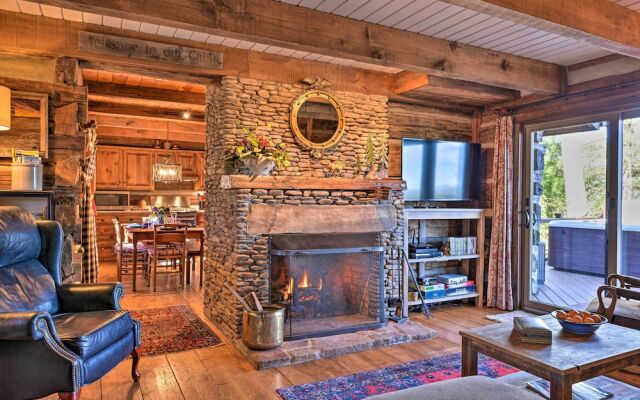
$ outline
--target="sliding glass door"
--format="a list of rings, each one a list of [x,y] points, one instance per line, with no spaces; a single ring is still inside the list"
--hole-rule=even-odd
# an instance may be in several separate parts
[[[597,287],[603,283],[607,274],[616,270],[615,260],[616,248],[612,249],[611,232],[611,211],[618,208],[610,203],[616,196],[612,195],[611,188],[617,186],[617,179],[611,175],[617,168],[613,158],[618,156],[612,148],[617,146],[617,119],[607,116],[527,127],[525,134],[524,175],[522,191],[521,222],[523,251],[521,259],[525,307],[546,310],[557,308],[585,308],[595,297]],[[631,123],[640,134],[640,119]]]
[[[640,277],[640,111],[622,114],[622,145],[620,205],[621,215],[621,226],[618,233],[620,238],[619,253],[619,270],[621,274]]]

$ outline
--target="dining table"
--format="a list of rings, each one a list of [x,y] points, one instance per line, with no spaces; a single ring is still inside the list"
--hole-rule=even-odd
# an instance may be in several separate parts
[[[133,278],[132,291],[136,291],[137,259],[137,243],[143,241],[154,241],[154,227],[130,227],[124,226],[124,232],[126,237],[130,240],[133,245],[133,259],[132,272]],[[201,253],[203,252],[204,240],[204,228],[200,226],[187,227],[187,239],[195,239],[199,240]],[[187,284],[190,284],[190,277],[191,273],[188,267],[186,273]]]

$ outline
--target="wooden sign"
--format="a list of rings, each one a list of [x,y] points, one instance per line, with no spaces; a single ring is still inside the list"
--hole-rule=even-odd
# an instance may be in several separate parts
[[[81,31],[78,32],[79,46],[79,50],[96,53],[125,57],[135,59],[150,60],[182,65],[219,69],[223,69],[223,53],[181,46],[135,39],[131,38]]]

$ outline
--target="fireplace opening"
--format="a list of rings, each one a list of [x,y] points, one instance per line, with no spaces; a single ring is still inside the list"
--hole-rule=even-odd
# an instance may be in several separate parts
[[[312,337],[325,336],[381,327],[385,325],[384,300],[384,247],[379,245],[378,234],[333,234],[275,235],[271,237],[270,302],[285,305],[285,340],[294,340]]]

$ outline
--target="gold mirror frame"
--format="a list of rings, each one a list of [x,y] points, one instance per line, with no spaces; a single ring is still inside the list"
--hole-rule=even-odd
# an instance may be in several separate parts
[[[304,93],[294,100],[291,105],[290,126],[297,141],[302,145],[315,152],[329,149],[336,145],[341,139],[344,134],[345,126],[345,118],[342,106],[335,96],[328,92],[320,90],[311,90]],[[338,118],[338,125],[332,137],[327,141],[320,143],[313,142],[306,138],[299,128],[298,123],[298,114],[303,104],[308,100],[315,97],[319,97],[328,101],[336,110]]]

